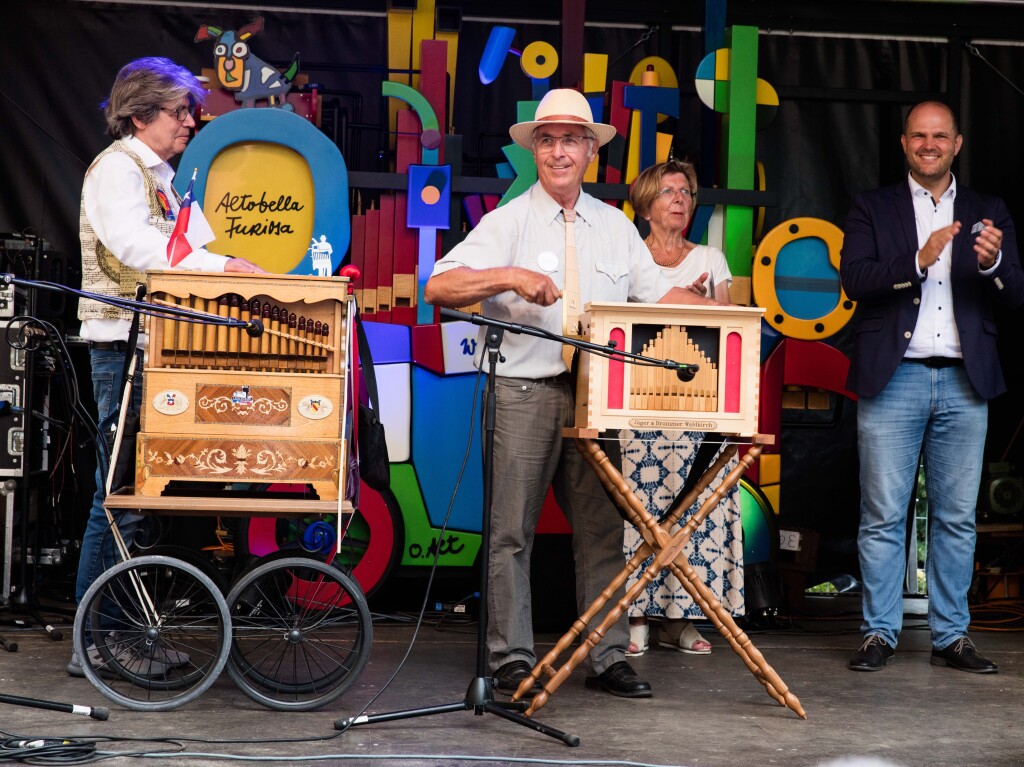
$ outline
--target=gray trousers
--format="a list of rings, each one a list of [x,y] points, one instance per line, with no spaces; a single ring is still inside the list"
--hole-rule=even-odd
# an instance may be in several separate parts
[[[573,530],[577,606],[580,614],[624,567],[622,520],[592,469],[585,462],[571,439],[562,439],[561,428],[573,425],[574,394],[569,383],[498,377],[495,384],[496,415],[490,537],[490,569],[487,585],[489,620],[487,633],[488,659],[492,671],[515,659],[536,663],[531,612],[530,561],[536,529],[548,487],[553,486],[555,496]],[[623,658],[628,642],[628,621],[624,613],[589,656],[589,671],[599,674]],[[621,594],[616,594],[590,627],[596,626]]]

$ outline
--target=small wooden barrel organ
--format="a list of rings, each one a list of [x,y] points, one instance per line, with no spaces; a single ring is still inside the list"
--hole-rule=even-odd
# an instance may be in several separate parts
[[[653,358],[698,365],[699,370],[690,382],[684,381],[671,369],[633,364],[620,356],[609,359],[593,353],[581,353],[577,391],[575,421],[577,430],[594,431],[628,428],[673,431],[708,431],[749,436],[758,432],[760,343],[762,308],[594,302],[586,305],[582,322],[588,341]]]
[[[347,466],[344,430],[350,342],[347,278],[256,274],[230,275],[167,270],[148,274],[149,301],[239,319],[260,318],[266,331],[254,339],[244,330],[155,317],[150,320],[144,382],[142,418],[136,457],[136,495],[159,496],[170,480],[227,483],[311,483],[322,500],[337,500]]]

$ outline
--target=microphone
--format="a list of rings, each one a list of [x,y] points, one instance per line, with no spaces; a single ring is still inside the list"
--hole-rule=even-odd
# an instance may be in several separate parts
[[[264,332],[264,326],[261,320],[256,318],[254,318],[245,322],[245,330],[248,336],[254,338],[261,336]]]
[[[675,363],[671,361],[668,361],[675,370],[676,375],[679,380],[684,383],[692,381],[699,370],[699,365],[683,363]]]

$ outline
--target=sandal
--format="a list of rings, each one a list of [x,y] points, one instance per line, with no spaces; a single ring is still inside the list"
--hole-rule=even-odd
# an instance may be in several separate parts
[[[699,655],[711,654],[712,646],[697,630],[689,620],[672,620],[663,622],[659,638],[659,646],[669,648],[683,653]]]
[[[636,657],[644,655],[649,648],[649,639],[650,627],[647,622],[642,624],[630,624],[630,642],[625,654],[628,657]]]

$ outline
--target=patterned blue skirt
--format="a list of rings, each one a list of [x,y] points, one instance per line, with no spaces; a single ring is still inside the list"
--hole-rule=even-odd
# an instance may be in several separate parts
[[[664,515],[684,484],[704,435],[700,433],[671,433],[623,430],[620,435],[622,442],[622,475],[649,512],[657,518]],[[742,526],[739,487],[733,487],[693,535],[683,551],[688,561],[731,615],[744,615]],[[648,616],[672,619],[703,619],[703,613],[686,592],[676,577],[664,569],[629,608],[630,617]],[[685,524],[738,461],[734,457],[711,485],[681,517],[680,524]],[[627,559],[633,555],[642,542],[639,532],[626,522],[623,549]],[[627,580],[627,589],[635,584],[652,556]]]

